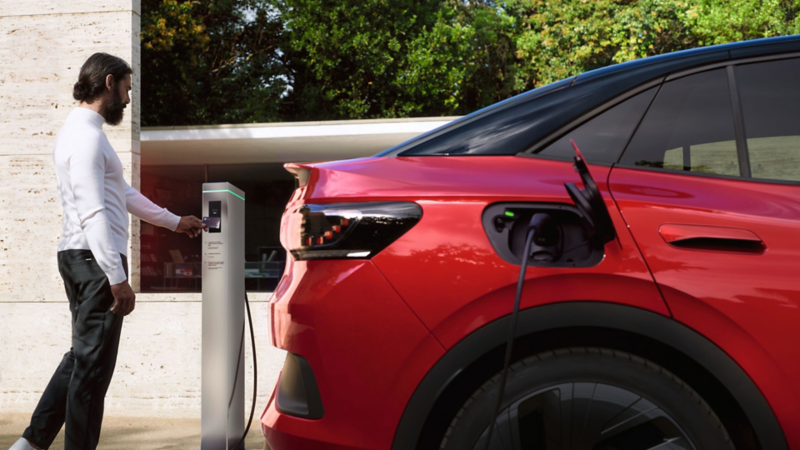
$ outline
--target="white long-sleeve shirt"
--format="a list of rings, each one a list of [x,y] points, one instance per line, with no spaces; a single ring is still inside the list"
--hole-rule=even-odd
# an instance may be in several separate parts
[[[123,177],[123,166],[102,129],[104,117],[88,108],[76,107],[70,114],[56,137],[54,156],[58,188],[64,212],[62,221],[63,233],[58,250],[81,249],[91,250],[95,259],[108,278],[111,286],[127,280],[122,264],[120,254],[127,255],[129,212],[143,220],[174,231],[181,218],[156,205],[126,183]]]

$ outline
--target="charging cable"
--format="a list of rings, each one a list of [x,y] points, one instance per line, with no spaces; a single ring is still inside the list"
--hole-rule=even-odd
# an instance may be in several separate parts
[[[250,331],[252,352],[254,368],[253,389],[251,410],[247,426],[240,440],[236,445],[232,447],[232,450],[245,450],[244,442],[252,423],[256,404],[257,392],[257,367],[256,348],[251,314],[248,297],[245,290],[245,302]],[[239,361],[234,378],[234,383],[228,408],[230,409],[233,401],[239,369],[242,364],[242,359],[244,339],[244,323],[243,325],[242,336],[240,344],[239,357]]]
[[[525,275],[531,251],[531,246],[534,240],[547,240],[548,236],[538,236],[539,233],[547,229],[555,229],[552,216],[545,213],[536,213],[532,217],[527,228],[526,238],[518,280],[517,287],[507,340],[503,369],[501,376],[499,390],[496,404],[489,427],[488,434],[485,446],[485,450],[489,449],[494,428],[497,426],[496,419],[500,411],[501,407],[509,368],[512,355],[512,348],[517,326],[517,320],[521,299],[521,295],[524,283]]]

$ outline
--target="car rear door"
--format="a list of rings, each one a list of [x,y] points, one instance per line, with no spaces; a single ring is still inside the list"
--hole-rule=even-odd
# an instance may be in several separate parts
[[[800,263],[800,87],[800,58],[734,64],[678,77],[670,77],[663,84],[618,163],[609,174],[609,188],[674,317],[702,333],[734,357],[753,378],[782,421],[789,442],[800,442],[799,423],[788,424],[789,417],[800,417],[797,402],[800,381]]]

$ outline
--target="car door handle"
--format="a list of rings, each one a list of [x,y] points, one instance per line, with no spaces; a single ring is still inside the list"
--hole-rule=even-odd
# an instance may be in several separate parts
[[[718,251],[744,253],[754,253],[759,254],[765,251],[766,247],[762,240],[753,232],[747,229],[739,228],[684,224],[662,224],[659,228],[659,233],[668,244],[680,248],[711,251]]]

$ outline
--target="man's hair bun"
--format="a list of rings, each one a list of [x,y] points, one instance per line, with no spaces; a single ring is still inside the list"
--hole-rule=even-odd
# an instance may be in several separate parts
[[[112,75],[115,83],[128,74],[133,74],[130,66],[123,60],[115,56],[104,53],[95,53],[88,58],[81,68],[79,75],[79,80],[75,84],[73,90],[73,96],[75,100],[91,102],[100,96],[106,89],[106,79],[107,75]]]
[[[84,101],[88,97],[89,91],[89,87],[81,81],[74,83],[73,94],[74,99],[80,101]]]

